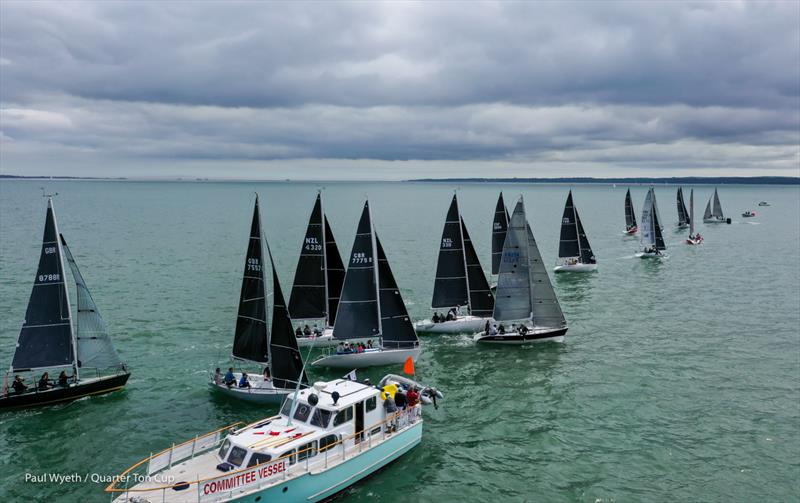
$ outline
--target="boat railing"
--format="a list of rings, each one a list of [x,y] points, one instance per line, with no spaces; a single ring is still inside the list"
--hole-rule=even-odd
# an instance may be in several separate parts
[[[319,450],[317,442],[308,448],[290,452],[280,457],[263,463],[205,478],[196,477],[195,480],[176,481],[158,477],[158,473],[195,456],[213,449],[220,445],[227,434],[232,432],[239,423],[228,426],[167,449],[138,462],[114,478],[113,482],[104,491],[111,494],[112,500],[122,494],[126,495],[124,501],[137,501],[137,495],[160,493],[161,501],[167,501],[167,490],[181,491],[187,498],[181,501],[215,501],[227,495],[233,497],[235,493],[260,488],[281,480],[302,475],[316,470],[327,469],[330,463],[342,462],[359,454],[363,451],[420,421],[421,415],[421,403],[415,407],[399,410],[351,435],[347,435]],[[137,484],[145,481],[165,484],[141,488],[127,486],[129,482]],[[244,426],[234,432],[239,432],[276,418],[272,417]],[[252,480],[240,485],[239,480]],[[188,499],[191,493],[197,499]]]
[[[7,372],[4,376],[0,390],[0,396],[9,396],[42,393],[61,388],[58,382],[58,376],[52,377],[47,380],[50,387],[43,389],[39,389],[38,384],[37,373],[42,374],[46,371],[43,369],[39,372],[28,371],[12,372]],[[79,372],[81,380],[114,376],[130,372],[130,368],[123,364],[114,366],[101,368],[91,367],[81,367]],[[12,386],[14,378],[19,375],[32,379],[30,384],[26,385],[25,391],[18,393],[14,391]],[[78,382],[73,375],[68,377],[68,384],[73,385]],[[56,371],[65,369],[68,367],[53,367],[54,375]]]

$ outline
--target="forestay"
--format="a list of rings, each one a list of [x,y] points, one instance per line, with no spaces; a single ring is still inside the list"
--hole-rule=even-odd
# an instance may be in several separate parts
[[[62,234],[60,237],[65,257],[69,265],[76,284],[77,298],[76,332],[78,360],[78,367],[85,368],[106,369],[119,366],[121,361],[109,335],[107,326],[98,309],[75,260]]]
[[[19,334],[11,368],[13,372],[31,369],[75,365],[74,341],[72,332],[70,307],[59,240],[56,219],[51,199],[49,199],[38,268],[26,311],[25,320]]]

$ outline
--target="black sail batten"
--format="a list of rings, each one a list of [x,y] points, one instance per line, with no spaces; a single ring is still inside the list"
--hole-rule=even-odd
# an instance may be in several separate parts
[[[679,221],[678,222],[680,226],[684,226],[689,224],[690,218],[685,205],[682,189],[680,186],[677,191],[677,209]]]
[[[335,322],[335,316],[337,311],[345,276],[345,270],[337,244],[326,216],[323,214],[325,233],[326,259],[327,290],[328,318],[327,322],[328,326],[333,326]]]
[[[265,294],[264,265],[262,246],[262,236],[258,198],[256,198],[245,262],[232,354],[234,358],[265,364],[269,361],[269,357],[267,308]]]
[[[321,195],[318,194],[311,214],[301,249],[290,297],[289,310],[293,318],[302,319],[325,318],[327,314],[326,281],[323,218]]]
[[[494,296],[479,260],[478,256],[475,250],[463,219],[461,219],[461,227],[462,231],[469,289],[470,307],[470,314],[481,317],[487,317],[491,316],[494,308]]]
[[[432,303],[432,308],[446,308],[456,306],[466,306],[469,302],[466,267],[464,257],[463,241],[457,199],[454,194],[448,210],[440,242],[440,247],[437,264]]]
[[[625,209],[626,229],[630,229],[637,226],[636,218],[630,194],[629,188],[626,193],[625,202]]]
[[[595,258],[581,221],[577,208],[575,208],[575,215],[577,226],[577,230],[580,247],[580,259],[582,263],[587,264],[595,263]]]
[[[347,269],[333,329],[334,338],[344,340],[362,338],[375,338],[380,336],[380,322],[375,269],[376,263],[373,234],[368,202],[366,202],[360,218]]]
[[[39,262],[23,325],[19,334],[11,366],[12,372],[41,368],[76,366],[76,352],[71,320],[71,313],[64,269],[61,245],[58,238],[57,224],[51,200],[48,200],[45,225]]]
[[[493,221],[492,236],[492,255],[491,274],[496,275],[499,273],[500,265],[502,257],[502,251],[508,227],[509,217],[508,211],[504,203],[502,192],[501,192],[497,202]]]
[[[559,258],[568,258],[581,256],[575,210],[571,190],[567,198],[562,216],[559,247]]]
[[[376,234],[375,241],[377,250],[378,266],[380,309],[382,334],[382,347],[386,349],[405,349],[417,346],[418,339],[386,256],[380,241]]]
[[[309,380],[303,369],[303,363],[294,332],[290,315],[285,302],[271,251],[267,243],[267,248],[272,271],[273,291],[273,305],[271,331],[269,337],[270,362],[272,381],[276,388],[293,389],[298,382],[307,385]]]

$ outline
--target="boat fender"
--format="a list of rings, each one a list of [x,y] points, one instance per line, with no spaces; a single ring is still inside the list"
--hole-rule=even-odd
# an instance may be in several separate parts
[[[317,405],[319,400],[317,394],[313,393],[311,393],[308,397],[308,402],[311,406],[315,406]]]
[[[731,218],[727,218],[726,221],[727,224],[731,224],[732,222]]]

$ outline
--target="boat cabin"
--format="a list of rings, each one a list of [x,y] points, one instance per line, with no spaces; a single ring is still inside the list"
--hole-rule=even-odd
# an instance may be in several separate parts
[[[313,387],[298,392],[296,408],[291,394],[286,398],[279,415],[247,426],[228,436],[219,448],[217,455],[219,462],[217,470],[224,472],[246,468],[283,458],[289,462],[287,468],[299,462],[314,461],[313,458],[342,443],[347,448],[365,439],[367,435],[383,433],[385,413],[380,389],[343,378],[328,382],[316,382]],[[289,417],[294,407],[294,412],[290,422]]]

